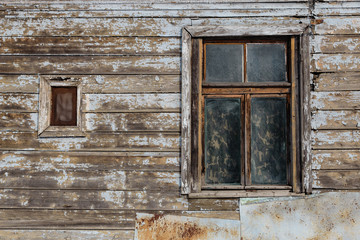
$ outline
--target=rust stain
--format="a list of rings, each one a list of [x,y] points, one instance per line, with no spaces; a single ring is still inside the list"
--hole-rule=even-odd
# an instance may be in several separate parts
[[[160,240],[180,240],[187,239],[185,240],[212,239],[239,239],[240,235],[239,228],[240,228],[239,221],[233,220],[199,218],[167,215],[149,214],[137,214],[136,229],[135,239],[142,240],[149,240],[153,239]]]

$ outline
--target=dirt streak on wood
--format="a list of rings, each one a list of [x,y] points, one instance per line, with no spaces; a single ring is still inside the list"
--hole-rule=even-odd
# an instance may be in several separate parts
[[[348,169],[348,170],[353,169],[360,169],[360,151],[358,150],[316,150],[314,151],[313,152],[313,169],[331,169],[335,170]]]
[[[36,94],[29,94],[7,93],[3,93],[1,94],[0,95],[0,111],[9,111],[30,112],[36,112],[38,109],[38,95]]]
[[[313,171],[314,187],[315,188],[319,188],[342,189],[360,189],[360,170],[315,170],[317,171]]]
[[[29,131],[34,132],[32,131],[37,131],[37,121],[38,123],[37,117],[38,113],[18,113],[4,112],[0,112],[0,131]]]
[[[315,91],[359,91],[360,89],[360,73],[356,72],[355,73],[349,72],[345,72],[347,73],[322,73],[314,77],[313,81],[315,84]]]
[[[47,56],[2,56],[2,64],[0,70],[2,73],[21,74],[102,74],[179,74],[180,60],[180,56],[65,56],[60,56],[55,57]]]
[[[108,133],[110,134],[101,134],[89,133],[85,138],[38,138],[36,132],[32,133],[24,132],[25,133],[15,132],[4,132],[1,134],[0,145],[2,149],[33,150],[56,150],[60,151],[77,150],[84,150],[88,149],[102,151],[106,151],[106,149],[117,150],[119,151],[123,149],[133,148],[134,150],[138,148],[146,149],[171,150],[178,150],[180,147],[180,133],[148,133],[144,132],[138,133],[125,132],[120,134]]]
[[[173,55],[178,56],[180,53],[180,39],[177,37],[164,38],[166,37],[104,37],[51,37],[6,37],[0,38],[0,44],[2,47],[0,50],[0,54],[11,55],[23,54],[36,55],[62,55],[66,54],[75,55],[125,55]]]
[[[333,130],[342,129],[360,129],[360,111],[356,111],[354,110],[352,111],[321,111],[313,112],[312,115],[312,119],[311,124],[313,129],[335,129]]]
[[[168,191],[164,192],[156,191],[105,191],[83,190],[22,190],[7,189],[3,190],[0,190],[0,208],[17,208],[40,209],[96,209],[123,210],[127,209],[144,210],[188,210],[188,203],[186,198],[182,196],[179,196],[179,189],[176,191]]]

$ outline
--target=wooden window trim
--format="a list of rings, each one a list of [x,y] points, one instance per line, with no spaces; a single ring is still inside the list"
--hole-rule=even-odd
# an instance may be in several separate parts
[[[236,197],[259,196],[287,196],[306,193],[310,194],[312,190],[311,171],[310,130],[310,109],[309,104],[310,84],[309,61],[309,40],[310,30],[307,23],[298,25],[264,26],[193,26],[185,27],[182,32],[182,117],[181,140],[181,193],[196,198],[207,197]],[[193,118],[197,116],[196,111],[199,111],[199,102],[191,100],[194,99],[199,99],[201,79],[202,79],[199,63],[202,61],[202,55],[198,53],[202,51],[202,39],[206,37],[247,37],[250,36],[266,36],[270,37],[285,36],[293,36],[299,39],[299,49],[295,49],[299,54],[298,59],[291,59],[293,65],[297,65],[299,68],[293,68],[290,74],[298,76],[299,80],[299,86],[289,83],[279,83],[277,87],[285,89],[289,88],[294,92],[298,86],[298,94],[299,104],[293,104],[297,107],[291,109],[291,114],[298,112],[299,117],[298,126],[291,126],[292,136],[299,136],[292,139],[298,144],[292,144],[300,148],[294,150],[296,160],[291,167],[297,180],[292,182],[292,186],[249,186],[244,189],[235,189],[228,190],[226,186],[222,188],[218,186],[213,187],[201,188],[201,171],[199,162],[192,160],[192,156],[197,155],[196,159],[202,159],[197,149],[201,143],[198,136],[200,130],[197,123],[198,119]],[[246,86],[248,92],[257,91],[267,83],[257,84],[248,84]],[[221,88],[224,92],[229,91],[229,87],[245,87],[240,84],[229,84],[228,88],[221,83]],[[199,76],[199,81],[191,81],[194,75]],[[292,96],[291,101],[297,99]]]
[[[40,78],[39,105],[39,119],[38,136],[50,138],[51,137],[84,137],[85,135],[82,130],[81,113],[81,95],[82,89],[81,84],[81,80],[77,78],[65,77],[46,76],[42,75]],[[76,112],[76,126],[51,126],[51,97],[52,87],[77,87]]]

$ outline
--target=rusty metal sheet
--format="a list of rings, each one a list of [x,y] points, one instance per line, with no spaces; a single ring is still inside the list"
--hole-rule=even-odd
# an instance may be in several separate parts
[[[154,214],[138,213],[137,216],[136,223],[135,240],[149,240],[153,239],[160,240],[166,240],[170,239],[175,240],[181,240],[185,239],[190,240],[201,240],[205,239],[210,240],[236,240],[240,239],[240,221],[236,220],[205,218],[190,217],[170,215],[158,215]]]
[[[240,199],[241,240],[266,239],[310,239],[314,240],[319,239],[360,239],[360,192],[332,192],[303,197],[297,197],[249,199]]]

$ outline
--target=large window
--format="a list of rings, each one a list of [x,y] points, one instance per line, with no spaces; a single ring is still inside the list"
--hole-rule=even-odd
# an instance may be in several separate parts
[[[196,27],[186,28],[188,36],[183,38],[188,47],[183,53],[183,89],[182,168],[182,192],[198,197],[205,196],[249,196],[250,193],[261,196],[270,195],[285,195],[303,192],[305,187],[304,176],[309,173],[304,172],[303,147],[305,126],[303,121],[304,91],[303,81],[304,73],[302,57],[300,49],[304,43],[301,36],[294,34],[248,36],[243,34],[227,36],[223,31],[219,34],[205,34],[202,28],[198,37]]]

